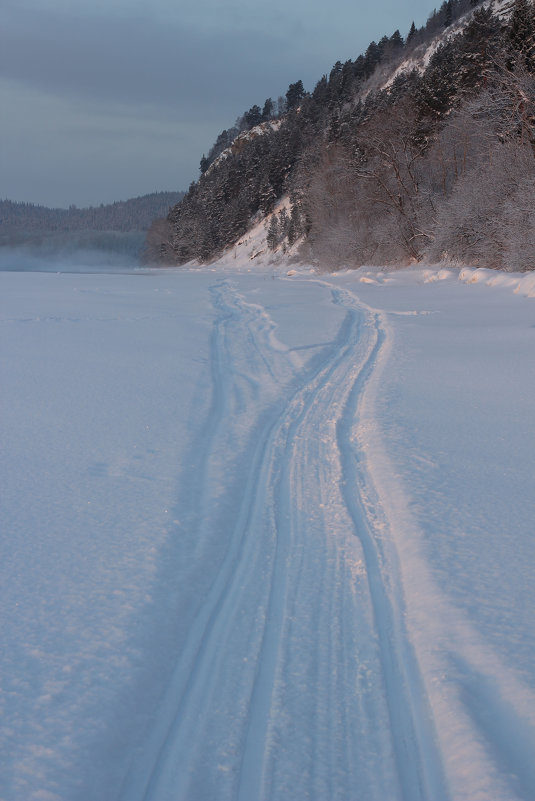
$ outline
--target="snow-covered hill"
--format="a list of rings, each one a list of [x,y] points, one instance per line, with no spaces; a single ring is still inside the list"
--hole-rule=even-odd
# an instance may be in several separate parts
[[[433,55],[440,46],[462,32],[474,14],[473,10],[456,20],[453,24],[436,36],[428,43],[420,45],[392,71],[387,80],[383,83],[381,88],[388,89],[393,83],[397,77],[415,70],[423,74],[428,66]],[[480,7],[488,8],[503,21],[509,19],[514,5],[514,0],[491,0],[490,2],[482,3]]]
[[[332,269],[370,264],[399,266],[421,261],[455,261],[474,266],[518,270],[533,269],[535,233],[533,161],[535,134],[535,12],[529,0],[497,0],[493,2],[446,0],[418,31],[413,23],[405,41],[398,30],[374,42],[354,60],[338,61],[308,94],[299,80],[276,105],[267,100],[265,113],[256,105],[218,138],[207,156],[201,159],[201,176],[164,222],[155,223],[148,236],[148,257],[161,264],[211,263],[246,239],[255,238],[259,219],[271,224],[274,208],[290,197],[288,216],[270,230],[268,249],[294,248],[297,241],[305,243],[299,258]]]

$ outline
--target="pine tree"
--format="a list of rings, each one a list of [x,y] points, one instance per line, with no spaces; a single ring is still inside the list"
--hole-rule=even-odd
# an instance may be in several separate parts
[[[297,107],[302,99],[305,97],[306,92],[305,92],[303,84],[301,80],[289,85],[286,95],[286,106],[289,111]]]
[[[290,247],[298,239],[302,232],[302,226],[300,209],[296,202],[292,202],[290,218],[287,237]]]
[[[372,41],[367,48],[364,58],[364,73],[365,77],[369,77],[374,71],[376,67],[381,60],[381,50],[378,44],[374,41]]]
[[[399,30],[398,28],[392,35],[389,40],[389,44],[393,49],[397,49],[403,47],[404,42]]]
[[[266,239],[268,248],[271,250],[275,250],[278,244],[279,240],[279,228],[276,215],[272,214],[270,221]]]
[[[385,53],[388,49],[389,42],[389,38],[385,35],[379,41],[378,45],[380,56],[380,60],[384,57]]]
[[[453,5],[452,0],[447,0],[447,2],[444,2],[441,10],[444,16],[444,21],[443,23],[444,27],[448,27],[452,24],[453,18]]]
[[[262,120],[267,121],[271,118],[273,114],[274,104],[272,98],[267,98],[265,101],[262,112]]]
[[[413,41],[417,33],[417,30],[414,21],[413,21],[410,29],[406,39],[406,45],[410,45]]]
[[[259,106],[255,104],[244,114],[244,117],[246,125],[249,129],[261,123],[262,121],[262,114],[261,110]]]
[[[495,57],[498,43],[497,39],[500,29],[500,20],[493,15],[491,6],[477,9],[474,13],[464,32],[461,56],[456,79],[456,84],[465,91],[470,91],[487,83],[489,74],[492,70],[492,62]]]
[[[509,37],[514,50],[523,55],[525,64],[532,71],[535,65],[535,8],[526,0],[515,0],[510,22]]]

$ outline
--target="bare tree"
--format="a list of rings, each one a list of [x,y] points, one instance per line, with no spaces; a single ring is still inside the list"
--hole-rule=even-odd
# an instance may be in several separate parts
[[[535,184],[532,178],[524,185],[521,194],[518,190],[527,171],[531,166],[532,158],[530,149],[511,142],[503,143],[497,142],[487,156],[485,163],[478,163],[464,173],[456,183],[450,196],[440,207],[437,219],[435,241],[430,253],[436,258],[447,256],[463,262],[498,268],[506,265],[508,251],[517,253],[515,241],[524,241],[522,218],[517,204],[521,198],[524,205],[526,221],[532,218],[529,213],[529,193],[533,191]],[[531,194],[532,208],[535,201],[535,194]]]
[[[360,127],[357,142],[357,163],[354,175],[360,180],[370,183],[372,201],[379,211],[379,217],[391,217],[392,227],[406,258],[418,258],[423,248],[432,237],[430,196],[425,186],[423,167],[429,143],[429,132],[420,126],[415,105],[407,97],[394,106],[379,112]]]
[[[516,192],[506,201],[503,216],[503,267],[508,270],[516,271],[535,270],[535,175],[531,174],[520,179]]]
[[[172,227],[167,218],[161,218],[153,221],[147,233],[146,242],[143,257],[148,264],[153,263],[170,264],[174,263],[172,244]]]
[[[501,71],[495,84],[454,113],[443,128],[430,152],[429,165],[435,181],[436,205],[435,239],[425,254],[434,259],[448,257],[456,260],[498,268],[527,269],[533,264],[533,216],[531,209],[535,207],[535,163],[533,157],[533,78],[525,73]]]

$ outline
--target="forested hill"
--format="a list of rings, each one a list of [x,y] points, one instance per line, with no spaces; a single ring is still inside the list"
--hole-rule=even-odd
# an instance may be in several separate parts
[[[82,208],[72,206],[68,209],[50,208],[29,203],[14,202],[7,200],[0,200],[0,236],[5,242],[10,235],[31,234],[46,232],[107,231],[127,232],[138,231],[146,231],[155,218],[167,215],[169,209],[184,196],[184,192],[159,192],[96,207]]]
[[[284,98],[253,106],[229,129],[221,132],[209,154],[201,158],[201,177],[165,218],[155,222],[148,234],[148,252],[153,261],[173,264],[214,259],[255,224],[265,219],[268,247],[275,250],[299,245],[299,256],[325,268],[371,264],[400,264],[423,259],[458,261],[508,269],[535,269],[535,8],[532,0],[446,0],[421,29],[408,21],[406,38],[397,31],[369,45],[365,53],[343,63],[337,62],[309,93],[300,81],[291,84]]]

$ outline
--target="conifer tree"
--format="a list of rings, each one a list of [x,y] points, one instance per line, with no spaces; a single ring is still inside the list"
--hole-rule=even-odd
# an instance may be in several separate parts
[[[251,128],[261,123],[262,121],[262,114],[261,110],[259,106],[255,104],[246,112],[244,116],[247,127]]]
[[[527,67],[531,70],[535,67],[535,10],[528,0],[515,0],[510,23],[509,35],[513,48],[524,56],[524,60]]]
[[[262,121],[268,121],[272,117],[274,106],[273,100],[271,98],[267,98],[265,101],[262,112]]]
[[[381,47],[374,41],[372,41],[367,48],[364,58],[364,73],[366,77],[369,77],[374,71],[377,65],[381,60]]]
[[[286,105],[288,110],[291,110],[299,105],[300,101],[304,98],[306,93],[303,85],[302,80],[300,80],[290,85],[286,94]]]
[[[395,49],[403,47],[404,42],[399,30],[398,28],[392,35],[389,40],[390,46]]]
[[[417,31],[414,21],[413,21],[410,29],[406,39],[406,45],[408,45],[412,43],[416,35]]]
[[[448,27],[452,24],[453,18],[453,5],[452,0],[448,0],[443,4],[442,9],[444,16],[444,27]]]
[[[279,229],[276,215],[272,214],[270,221],[266,239],[269,250],[275,250],[278,244],[279,234]]]

